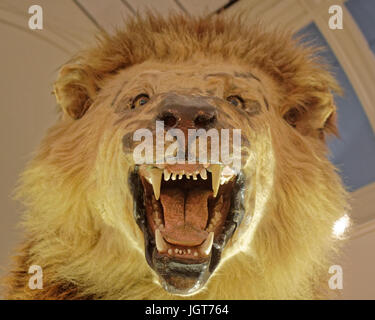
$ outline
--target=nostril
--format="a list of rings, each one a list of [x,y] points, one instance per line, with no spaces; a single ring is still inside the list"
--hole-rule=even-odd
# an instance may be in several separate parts
[[[178,120],[176,116],[173,113],[169,112],[165,112],[158,116],[158,118],[159,120],[164,122],[164,126],[168,128],[172,128],[176,125]]]
[[[201,114],[197,116],[194,121],[195,127],[199,128],[203,128],[205,129],[213,127],[216,123],[217,119],[215,114]]]

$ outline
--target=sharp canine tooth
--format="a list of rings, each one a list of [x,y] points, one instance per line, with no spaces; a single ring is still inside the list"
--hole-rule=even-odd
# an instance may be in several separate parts
[[[151,178],[151,182],[156,200],[159,200],[160,195],[160,191],[161,181],[163,171],[159,169],[152,169],[150,170]]]
[[[202,179],[205,180],[207,179],[207,173],[206,169],[202,169],[200,173]]]
[[[166,252],[168,250],[168,246],[164,239],[163,238],[161,234],[159,229],[156,229],[155,234],[155,239],[157,250],[160,252]]]
[[[210,232],[207,238],[204,242],[200,247],[199,250],[201,254],[207,255],[211,252],[211,248],[212,248],[214,236],[214,232]]]
[[[170,172],[166,169],[164,169],[164,180],[167,181],[170,179],[171,173],[172,172]]]
[[[216,164],[210,166],[210,170],[212,174],[212,180],[213,196],[216,197],[220,186],[220,180],[222,169],[221,165]]]

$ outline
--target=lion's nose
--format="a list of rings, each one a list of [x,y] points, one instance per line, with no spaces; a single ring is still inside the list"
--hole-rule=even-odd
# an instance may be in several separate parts
[[[207,130],[215,126],[217,122],[217,111],[215,107],[209,103],[205,97],[189,96],[183,96],[172,94],[166,97],[159,105],[159,112],[155,120],[164,121],[164,125],[167,129],[172,128],[178,128],[185,129],[189,128],[200,129],[205,129]]]
[[[162,121],[164,122],[164,126],[169,129],[170,128],[172,128],[176,126],[180,119],[180,118],[177,113],[173,110],[166,110],[162,112],[157,116],[157,120]]]
[[[164,126],[167,128],[171,128],[178,127],[184,124],[190,124],[189,127],[193,127],[197,129],[207,129],[211,128],[216,124],[217,118],[217,114],[216,110],[212,107],[204,107],[196,108],[198,107],[180,106],[175,106],[174,109],[171,109],[164,111],[158,115],[157,120],[164,121]]]
[[[212,127],[216,124],[217,120],[217,114],[216,109],[215,109],[211,107],[206,107],[208,108],[204,108],[197,113],[194,120],[194,124],[197,129],[208,129]]]

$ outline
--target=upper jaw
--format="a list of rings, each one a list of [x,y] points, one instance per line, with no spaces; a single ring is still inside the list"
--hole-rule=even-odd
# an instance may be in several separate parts
[[[166,181],[172,180],[173,181],[180,180],[184,178],[189,179],[196,180],[200,179],[207,180],[208,171],[212,174],[212,185],[213,197],[217,196],[220,185],[224,185],[237,176],[237,172],[230,167],[219,164],[186,164],[182,165],[178,164],[172,165],[163,164],[159,165],[145,165],[138,167],[140,168],[139,172],[153,188],[155,198],[159,201],[161,184],[163,180]]]
[[[217,164],[197,165],[168,165],[136,166],[130,177],[130,183],[134,198],[134,216],[144,235],[146,259],[150,265],[159,275],[161,282],[165,289],[172,293],[183,294],[190,294],[202,287],[218,264],[223,249],[241,221],[244,213],[244,177],[242,172],[236,172],[229,167]],[[173,216],[174,212],[167,208],[176,204],[176,198],[182,197],[181,192],[187,194],[184,199],[187,212],[185,212],[185,222]],[[196,202],[202,204],[208,202],[207,208],[194,208]],[[201,211],[205,211],[206,218],[199,216]],[[175,190],[176,196],[172,195]]]

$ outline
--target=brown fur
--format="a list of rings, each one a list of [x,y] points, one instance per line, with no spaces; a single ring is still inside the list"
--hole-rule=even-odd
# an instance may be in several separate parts
[[[13,299],[82,299],[86,298],[127,299],[178,298],[164,291],[144,259],[142,235],[132,216],[132,200],[126,178],[132,163],[122,151],[121,139],[125,134],[145,125],[155,114],[151,106],[149,112],[129,113],[128,103],[139,86],[152,85],[161,93],[169,90],[190,93],[199,90],[222,97],[228,87],[218,78],[204,81],[204,72],[250,72],[262,81],[260,87],[254,79],[236,79],[236,86],[246,94],[267,99],[261,102],[264,111],[258,115],[238,117],[237,112],[223,103],[219,106],[228,117],[230,126],[241,128],[251,144],[243,149],[248,158],[244,170],[251,179],[246,195],[247,216],[225,249],[222,262],[205,287],[191,298],[310,299],[324,296],[327,289],[328,270],[338,244],[331,234],[333,224],[346,210],[346,195],[333,165],[327,160],[324,136],[336,132],[334,101],[331,93],[338,88],[333,78],[314,57],[314,50],[303,47],[291,38],[291,34],[281,30],[265,31],[261,25],[246,27],[237,17],[227,21],[220,18],[189,18],[173,16],[166,20],[158,17],[150,16],[131,22],[114,36],[102,35],[96,47],[81,53],[64,66],[55,85],[55,94],[63,112],[61,119],[49,130],[37,154],[24,173],[19,193],[27,208],[24,221],[27,240],[7,280],[9,284],[6,297]],[[28,290],[28,267],[32,264],[42,265],[44,272],[44,290]],[[139,73],[158,70],[153,79],[138,78]]]

